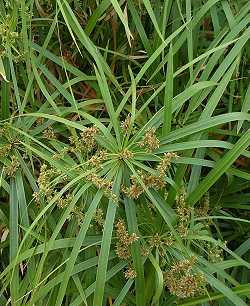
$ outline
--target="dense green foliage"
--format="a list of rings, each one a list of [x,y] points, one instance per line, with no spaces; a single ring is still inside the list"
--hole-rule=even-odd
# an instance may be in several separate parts
[[[0,71],[1,79],[0,98],[0,305],[75,306],[79,305],[148,306],[194,305],[247,306],[250,298],[250,264],[249,211],[250,193],[249,154],[250,134],[249,130],[250,88],[250,6],[247,0],[14,0],[0,1]]]

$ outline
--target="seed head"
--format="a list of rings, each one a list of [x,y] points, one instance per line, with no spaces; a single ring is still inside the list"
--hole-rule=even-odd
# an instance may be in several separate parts
[[[127,134],[131,125],[131,117],[130,113],[122,123],[121,121],[121,127],[124,133]]]
[[[106,160],[107,160],[107,151],[103,150],[99,151],[95,154],[88,160],[88,164],[97,168],[101,167],[102,162]]]
[[[124,273],[126,279],[132,279],[136,278],[137,275],[135,270],[131,267],[129,267]]]
[[[160,162],[157,167],[158,172],[159,170],[160,176],[165,176],[166,171],[168,170],[171,164],[171,162],[173,158],[177,158],[179,156],[176,153],[172,152],[167,152],[169,153],[164,153],[164,157],[163,158]]]
[[[119,154],[119,159],[124,160],[133,158],[134,155],[133,152],[130,151],[126,148],[122,150]]]
[[[155,128],[152,128],[148,129],[143,138],[142,142],[140,142],[139,146],[143,148],[146,148],[147,152],[151,152],[159,148],[159,144],[160,142],[157,137],[155,133],[156,133],[156,129]]]
[[[116,227],[116,233],[118,240],[116,246],[116,253],[119,258],[124,259],[128,259],[131,255],[131,253],[129,247],[130,245],[139,239],[139,238],[135,233],[129,234],[126,229],[125,222],[121,219],[119,219],[116,224],[115,229]]]
[[[56,135],[52,127],[50,125],[48,128],[43,131],[43,137],[50,140],[55,139],[56,139]]]
[[[13,155],[12,157],[11,155],[11,161],[10,165],[9,165],[5,168],[5,172],[7,176],[12,177],[14,177],[17,171],[20,166],[20,163],[17,157]]]
[[[7,144],[0,147],[0,157],[7,157],[9,154],[12,147],[11,144]]]
[[[203,273],[193,273],[192,270],[194,265],[196,261],[196,257],[191,257],[190,259],[176,262],[164,275],[165,283],[171,293],[175,295],[180,298],[185,298],[194,296],[203,293],[205,284],[205,279]]]

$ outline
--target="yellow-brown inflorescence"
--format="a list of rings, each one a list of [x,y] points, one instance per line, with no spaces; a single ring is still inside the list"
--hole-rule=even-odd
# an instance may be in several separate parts
[[[116,253],[118,257],[122,259],[126,259],[130,258],[131,254],[129,246],[131,246],[133,242],[137,241],[139,238],[135,233],[129,234],[126,229],[125,222],[121,219],[119,219],[116,224],[116,233],[118,240],[116,246]]]
[[[160,247],[164,247],[172,245],[174,241],[172,237],[166,237],[168,238],[160,236],[159,233],[156,233],[155,235],[150,238],[149,243],[150,248],[154,248],[155,247],[159,248]]]
[[[159,171],[160,176],[165,176],[165,174],[169,168],[171,164],[173,158],[177,158],[179,156],[176,153],[172,152],[167,152],[169,153],[164,153],[163,159],[160,162],[157,167],[158,173]]]
[[[195,296],[204,293],[204,288],[206,282],[203,273],[195,273],[192,271],[196,260],[195,256],[189,259],[176,262],[164,275],[165,283],[169,290],[171,294],[175,295],[180,298],[186,298]]]
[[[100,130],[96,127],[94,126],[86,128],[83,132],[80,133],[80,137],[79,137],[76,135],[69,138],[71,146],[72,146],[71,150],[74,152],[89,152],[93,150],[96,146],[96,142],[95,138],[97,135],[99,131]]]
[[[44,197],[49,201],[52,199],[53,195],[56,191],[52,185],[51,183],[53,179],[57,178],[61,175],[61,171],[54,168],[48,168],[46,164],[43,164],[40,169],[40,173],[38,179],[38,183],[39,191],[33,193],[34,199],[36,204],[39,205],[40,203],[40,197]],[[62,203],[58,205],[62,205],[63,199],[57,201],[61,202]]]
[[[52,127],[50,125],[48,128],[43,131],[43,137],[49,140],[56,139],[56,135]]]
[[[0,157],[7,157],[9,155],[10,151],[12,148],[11,144],[6,144],[0,147]]]
[[[130,177],[131,185],[128,187],[123,186],[122,190],[124,194],[128,197],[133,199],[137,199],[144,191],[143,185],[147,188],[153,188],[157,190],[159,190],[165,187],[166,183],[165,178],[166,172],[170,166],[171,164],[172,159],[177,157],[177,153],[166,153],[163,158],[157,166],[155,171],[156,173],[155,175],[144,171],[139,171],[137,172],[139,179],[140,177],[141,183],[138,179],[136,175],[133,175]],[[129,154],[128,153],[126,157],[128,157],[133,156]]]
[[[90,151],[94,148],[96,144],[95,137],[99,131],[100,130],[96,127],[94,126],[86,128],[83,132],[80,133],[81,138],[81,142],[85,145],[88,150],[89,151]]]
[[[104,193],[108,198],[112,199],[112,201],[117,202],[118,200],[117,196],[112,192],[112,185],[113,185],[112,181],[106,178],[103,178],[92,172],[93,173],[89,173],[86,177],[86,180],[90,182],[99,189],[102,189]]]
[[[130,128],[131,124],[131,116],[130,113],[122,123],[121,121],[121,127],[124,133],[127,134]]]
[[[126,279],[132,279],[136,278],[137,275],[135,270],[130,266],[124,273]]]
[[[87,161],[88,165],[90,165],[97,168],[101,168],[102,163],[106,160],[107,160],[108,156],[107,151],[103,150],[101,150],[97,152]]]
[[[68,206],[72,200],[72,196],[70,193],[68,194],[67,195],[63,197],[63,196],[61,197],[56,201],[57,207],[62,209]]]
[[[140,147],[145,148],[147,152],[151,152],[159,148],[159,146],[160,142],[155,133],[156,133],[156,129],[155,128],[151,128],[147,130],[143,138],[143,139],[139,144]]]
[[[103,210],[100,208],[98,208],[98,210],[97,208],[94,216],[93,219],[96,224],[98,228],[102,228],[104,223],[103,214]]]
[[[69,152],[69,148],[67,147],[65,147],[61,149],[60,152],[55,153],[52,157],[54,160],[58,160],[63,159],[68,152]]]
[[[122,191],[128,198],[135,199],[139,198],[139,197],[143,192],[144,191],[142,187],[138,184],[136,183],[132,183],[130,187],[128,187],[122,186]]]
[[[17,171],[20,166],[20,165],[19,161],[17,157],[13,155],[12,157],[11,155],[11,162],[7,167],[6,165],[5,171],[6,175],[10,177],[14,177]]]
[[[210,194],[206,193],[200,205],[196,207],[195,208],[195,215],[198,217],[207,217],[209,214],[209,208],[210,210],[209,201],[209,195]]]
[[[192,209],[186,202],[185,197],[186,199],[186,195],[183,191],[176,199],[176,210],[178,218],[178,225],[177,229],[181,237],[184,238],[186,237],[188,233],[188,229],[189,223],[191,217]]]
[[[84,214],[81,209],[77,206],[74,206],[74,207],[71,212],[68,218],[68,220],[72,220],[70,219],[74,218],[76,219],[78,224],[82,223],[84,219]]]
[[[208,243],[207,246],[207,251],[208,259],[209,261],[214,263],[218,262],[223,261],[223,249],[218,246]]]
[[[118,156],[119,156],[119,159],[124,160],[133,158],[134,155],[133,152],[132,152],[126,148],[124,149],[120,152]]]

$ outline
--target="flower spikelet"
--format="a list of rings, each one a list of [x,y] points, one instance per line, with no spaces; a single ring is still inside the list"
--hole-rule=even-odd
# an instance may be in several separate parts
[[[174,264],[164,275],[165,283],[169,290],[171,294],[173,294],[180,298],[184,298],[191,297],[202,294],[204,292],[205,280],[203,273],[193,273],[192,269],[195,263],[196,259],[195,257],[192,257],[188,260],[180,261]]]
[[[116,224],[116,233],[118,240],[116,246],[116,253],[120,259],[128,259],[131,255],[131,253],[129,247],[130,245],[139,239],[139,238],[135,233],[129,234],[126,229],[125,222],[121,219],[119,219]]]
[[[156,133],[156,129],[155,128],[151,128],[147,130],[143,138],[142,142],[140,142],[139,146],[143,148],[146,148],[147,152],[151,152],[159,148],[159,146],[160,142],[155,133]]]

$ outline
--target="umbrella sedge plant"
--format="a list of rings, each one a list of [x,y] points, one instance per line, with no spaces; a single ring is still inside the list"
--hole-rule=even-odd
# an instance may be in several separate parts
[[[1,84],[0,133],[0,305],[70,305],[109,306],[186,305],[229,305],[248,306],[250,293],[249,254],[249,146],[250,142],[249,121],[250,96],[249,69],[250,7],[248,1],[136,0],[68,1],[64,0],[18,1],[0,1],[0,30],[1,34],[0,65]]]

